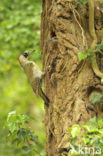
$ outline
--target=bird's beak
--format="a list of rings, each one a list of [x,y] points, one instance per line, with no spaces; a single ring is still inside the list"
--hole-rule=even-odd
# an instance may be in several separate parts
[[[29,55],[29,56],[36,50],[32,50],[32,51],[28,53]]]

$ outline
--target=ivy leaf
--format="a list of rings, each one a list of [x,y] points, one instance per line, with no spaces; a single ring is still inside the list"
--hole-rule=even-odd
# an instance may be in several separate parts
[[[90,144],[92,144],[96,143],[99,138],[99,136],[95,135],[94,134],[91,140],[90,139]]]
[[[99,133],[101,133],[103,135],[103,129],[99,129]],[[102,136],[102,137],[103,137],[103,136]]]
[[[98,128],[96,128],[92,126],[90,127],[89,128],[88,133],[95,133],[99,131]]]
[[[71,134],[74,139],[80,131],[80,126],[76,124],[74,125],[69,129],[69,133]]]
[[[83,129],[84,127],[88,132],[89,130],[89,126],[87,125],[82,125]]]
[[[92,118],[87,122],[91,125],[91,124],[95,124],[97,121],[97,119],[98,118],[94,117]]]
[[[103,4],[103,0],[99,0],[101,4],[102,2]]]
[[[103,119],[102,118],[98,118],[97,122],[99,127],[102,128],[103,128]]]
[[[33,120],[36,119],[32,116],[30,116],[26,115],[25,118],[25,120]]]
[[[91,100],[91,103],[96,104],[100,104],[102,100],[103,96],[102,94],[94,94]]]
[[[10,132],[13,133],[16,129],[16,124],[12,122],[9,122],[7,125]]]
[[[97,127],[96,129],[96,125],[89,125],[91,126],[87,125],[86,125],[81,126],[87,130],[87,133],[94,133],[99,131]]]
[[[13,111],[8,113],[7,121],[11,120],[10,119],[11,117],[12,119],[15,114],[16,116],[16,111]]]
[[[25,152],[29,152],[33,150],[34,146],[35,145],[31,144],[28,146],[23,146],[22,148]]]
[[[31,140],[34,142],[39,142],[39,140],[38,136],[34,135],[31,135]]]
[[[24,142],[26,138],[26,132],[24,128],[23,128],[19,129],[19,131],[17,133],[18,138],[22,141]]]
[[[88,55],[86,53],[80,52],[79,51],[78,56],[79,61],[86,59]]]
[[[90,139],[85,136],[83,136],[82,139],[86,145],[87,144],[90,142]]]
[[[90,48],[86,50],[86,52],[87,56],[91,56],[92,53],[92,49]]]
[[[17,120],[16,121],[21,124],[22,124],[26,121],[30,120],[34,120],[34,117],[22,114],[16,116]]]
[[[99,44],[97,44],[96,50],[97,52],[101,50],[103,50],[103,41]]]

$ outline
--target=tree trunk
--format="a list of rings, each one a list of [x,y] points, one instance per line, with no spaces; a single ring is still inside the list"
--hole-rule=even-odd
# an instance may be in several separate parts
[[[68,139],[69,137],[68,131],[69,127],[76,123],[81,125],[87,121],[94,116],[99,112],[91,105],[90,101],[92,93],[97,92],[101,92],[102,88],[100,84],[100,78],[95,75],[93,71],[91,66],[91,62],[87,60],[80,62],[78,60],[78,52],[82,51],[83,53],[87,49],[91,47],[92,42],[92,38],[89,32],[89,21],[88,8],[88,4],[82,5],[78,5],[75,7],[75,0],[73,4],[71,0],[43,0],[43,8],[41,20],[41,46],[43,62],[43,66],[45,73],[45,86],[46,94],[50,100],[50,104],[49,108],[44,108],[46,109],[45,114],[45,118],[44,122],[45,122],[47,142],[46,148],[47,152],[47,156],[59,156],[69,145]],[[97,32],[97,36],[99,43],[101,40],[100,32],[101,26],[101,18],[100,14],[101,14],[99,10],[97,10],[97,5],[100,9],[99,3],[97,1],[95,11],[98,13],[96,19],[97,20],[96,27],[98,27]]]

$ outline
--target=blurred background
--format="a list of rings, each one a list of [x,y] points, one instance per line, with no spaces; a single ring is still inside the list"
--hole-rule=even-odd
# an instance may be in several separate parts
[[[31,115],[34,116],[35,120],[31,123],[31,126],[35,133],[39,138],[41,143],[41,147],[37,147],[40,152],[41,156],[45,156],[45,132],[44,125],[42,122],[44,114],[44,108],[43,101],[38,97],[34,94],[29,84],[26,76],[20,66],[18,60],[18,56],[25,51],[28,51],[34,49],[37,51],[31,56],[31,60],[34,60],[40,67],[42,69],[41,57],[39,41],[40,39],[40,24],[41,6],[42,8],[41,0],[4,0],[0,1],[0,156],[32,156],[32,154],[30,153],[24,153],[20,148],[13,144],[7,141],[6,137],[7,133],[7,132],[3,127],[7,118],[8,112],[16,110],[17,114],[26,114],[26,113]]]

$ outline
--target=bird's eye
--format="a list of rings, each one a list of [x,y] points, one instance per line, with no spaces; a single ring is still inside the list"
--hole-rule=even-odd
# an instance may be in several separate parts
[[[25,52],[23,55],[26,59],[28,57],[28,53]]]

